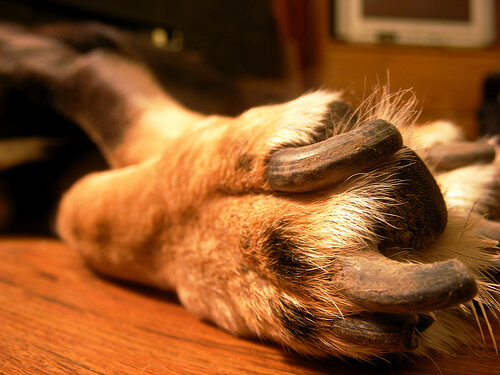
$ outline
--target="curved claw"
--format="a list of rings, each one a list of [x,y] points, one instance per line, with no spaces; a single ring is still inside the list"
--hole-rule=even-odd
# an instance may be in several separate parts
[[[376,346],[379,350],[388,352],[404,350],[413,350],[419,347],[420,341],[417,334],[418,317],[416,315],[390,314],[376,313],[374,314],[367,314],[348,316],[333,322],[332,327],[333,331],[344,340],[366,346]]]
[[[425,159],[439,171],[444,171],[451,170],[473,164],[486,164],[492,162],[495,158],[495,148],[489,144],[476,142],[454,142],[454,143],[442,145],[436,145],[431,147],[425,151]]]
[[[348,257],[344,259],[343,275],[340,283],[348,297],[363,307],[373,311],[388,313],[411,314],[433,311],[456,306],[471,300],[476,294],[478,289],[473,274],[467,267],[457,260],[451,260],[427,264],[415,264],[403,263],[391,260],[376,252],[363,252],[354,257]]]
[[[402,137],[396,127],[383,120],[373,120],[347,133],[338,135],[321,142],[306,146],[295,148],[287,148],[279,150],[272,155],[267,170],[267,179],[271,187],[276,190],[288,192],[305,192],[319,189],[342,182],[354,174],[368,170],[377,164],[385,160],[401,148],[403,143]]]

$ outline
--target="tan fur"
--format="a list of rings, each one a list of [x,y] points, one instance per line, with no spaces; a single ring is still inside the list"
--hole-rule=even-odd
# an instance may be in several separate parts
[[[284,104],[254,108],[235,118],[211,116],[205,117],[190,113],[169,99],[163,101],[163,109],[146,111],[130,129],[118,151],[111,155],[122,168],[90,175],[79,182],[66,194],[60,206],[58,226],[62,238],[71,246],[79,250],[92,267],[105,274],[177,292],[182,303],[192,312],[237,335],[258,337],[271,340],[302,353],[315,356],[336,355],[364,359],[383,354],[378,348],[345,342],[329,330],[329,321],[362,311],[361,307],[345,298],[332,280],[339,271],[338,256],[364,251],[376,251],[377,237],[373,228],[386,220],[387,207],[398,203],[391,193],[400,181],[393,178],[395,165],[387,163],[373,171],[353,177],[343,184],[320,192],[294,195],[273,193],[265,179],[266,161],[272,152],[283,145],[302,145],[311,143],[322,119],[328,115],[328,104],[342,95],[326,91],[316,91]],[[476,167],[437,176],[449,208],[449,222],[445,232],[434,245],[418,253],[402,250],[393,257],[402,261],[426,263],[446,259],[459,258],[473,270],[481,284],[477,302],[492,310],[499,308],[492,294],[495,288],[487,275],[491,254],[484,250],[494,246],[494,242],[475,234],[475,216],[468,215],[474,202],[481,212],[492,204],[489,184],[493,176],[490,167]],[[427,147],[441,137],[442,126],[432,125],[419,129],[410,123],[415,112],[414,101],[404,102],[401,95],[392,96],[385,93],[361,107],[359,114],[360,119],[381,118],[389,120],[403,131],[407,143],[415,147]],[[424,333],[418,354],[428,354],[435,350],[447,353],[464,344],[471,345],[467,322],[475,308],[471,305],[440,311],[436,322]],[[293,278],[275,271],[265,251],[270,229],[281,233],[284,241],[293,241],[301,250],[301,262],[308,265],[308,275],[295,274]],[[301,339],[287,331],[279,312],[290,308],[315,319],[315,340]],[[171,131],[170,126],[176,127],[178,117],[191,125],[183,131]],[[465,189],[473,189],[467,202],[458,198]],[[332,130],[334,134],[346,131],[347,120]],[[479,177],[462,179],[460,172]]]

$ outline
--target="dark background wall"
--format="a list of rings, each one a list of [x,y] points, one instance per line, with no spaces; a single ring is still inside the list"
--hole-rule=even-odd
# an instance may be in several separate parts
[[[86,0],[46,0],[30,1],[0,0],[0,19],[28,24],[61,21],[98,20],[136,31],[148,32],[157,27],[164,28],[167,32],[180,31],[183,37],[183,45],[185,49],[200,52],[209,64],[228,75],[245,75],[265,77],[273,77],[280,74],[280,54],[275,21],[272,12],[272,2],[268,0],[236,1],[202,0]]]

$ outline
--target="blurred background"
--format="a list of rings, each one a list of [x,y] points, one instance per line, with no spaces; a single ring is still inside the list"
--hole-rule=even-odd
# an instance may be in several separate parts
[[[203,101],[204,107],[196,108],[203,112],[235,114],[249,106],[288,99],[315,88],[345,89],[355,104],[369,94],[374,86],[390,82],[391,90],[413,89],[423,109],[420,122],[441,119],[451,120],[461,126],[468,140],[500,132],[500,42],[498,24],[500,17],[500,0],[436,0],[431,2],[388,0],[259,0],[247,1],[193,0],[46,0],[28,1],[0,0],[0,19],[30,26],[58,22],[98,21],[139,35],[161,50],[168,51],[169,55],[194,56],[212,69],[216,82],[224,82],[229,91],[236,89],[242,101],[225,106],[214,100]],[[34,120],[22,112],[24,107],[4,96],[0,118],[0,162],[21,151],[36,148],[35,157],[19,157],[17,162],[5,163],[0,172],[0,230],[9,233],[51,233],[50,215],[61,193],[77,176],[68,177],[70,171],[105,167],[103,161],[89,151],[92,147],[87,140],[58,143],[61,137],[82,138],[78,131],[60,134],[54,129],[44,132],[28,124]],[[54,142],[36,146],[32,136],[52,137]],[[159,64],[154,68],[158,75],[177,74],[164,65]],[[64,122],[58,115],[45,113],[44,118]],[[14,143],[28,136],[31,143]]]

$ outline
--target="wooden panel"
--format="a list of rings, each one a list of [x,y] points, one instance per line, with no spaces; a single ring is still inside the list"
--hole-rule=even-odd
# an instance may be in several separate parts
[[[323,68],[320,78],[324,83],[336,87],[346,87],[355,83],[357,90],[364,88],[365,80],[368,87],[375,85],[378,80],[385,83],[388,74],[392,87],[413,88],[419,97],[425,100],[425,105],[434,110],[458,109],[465,110],[477,110],[481,101],[482,83],[487,74],[500,69],[500,54],[495,51],[439,50],[433,50],[429,48],[420,48],[385,46],[364,46],[333,43],[327,45],[324,57]]]
[[[413,88],[427,118],[447,117],[458,121],[465,129],[467,135],[471,138],[478,133],[477,115],[482,99],[482,84],[487,75],[500,69],[500,46],[496,45],[490,48],[480,49],[457,49],[430,47],[412,47],[389,45],[366,45],[343,43],[334,39],[330,32],[330,0],[317,0],[319,10],[316,16],[318,23],[318,37],[321,41],[319,54],[320,62],[316,71],[314,86],[324,85],[336,89],[349,87],[360,97],[378,83],[385,83],[389,74],[392,90]]]

